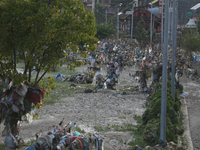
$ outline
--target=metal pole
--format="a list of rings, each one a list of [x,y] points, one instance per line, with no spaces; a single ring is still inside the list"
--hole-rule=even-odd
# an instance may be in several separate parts
[[[107,23],[107,7],[106,9],[106,25]]]
[[[151,3],[151,18],[150,31],[150,45],[152,48],[152,1]]]
[[[177,29],[176,24],[177,21],[176,16],[176,8],[177,10],[176,5],[176,0],[173,0],[173,30],[172,43],[173,41],[172,48],[172,73],[171,88],[171,94],[174,99],[175,99],[175,89],[174,85],[175,79],[175,61],[176,57],[175,59],[176,55],[175,57],[176,53],[176,39],[177,41],[176,36],[177,32],[176,34],[176,27]]]
[[[132,9],[132,17],[131,30],[131,40],[132,42],[133,32],[133,19],[134,7],[134,2],[133,0]]]
[[[196,32],[198,33],[198,18],[199,20],[198,13],[198,9],[196,10],[197,16],[196,18],[197,24]]]
[[[162,87],[161,104],[161,118],[160,135],[160,141],[161,143],[165,143],[166,141],[166,112],[167,96],[167,59],[168,43],[168,16],[169,4],[169,0],[165,0],[165,24],[164,28],[165,26],[164,35],[164,43],[163,60],[162,77]]]
[[[117,14],[117,41],[119,38],[119,7],[118,5]]]
[[[163,1],[165,0],[162,0],[162,19],[161,23],[162,27],[161,32],[161,49],[163,53],[163,31],[164,33],[163,28],[164,30],[163,25],[163,17],[164,13],[163,6]]]

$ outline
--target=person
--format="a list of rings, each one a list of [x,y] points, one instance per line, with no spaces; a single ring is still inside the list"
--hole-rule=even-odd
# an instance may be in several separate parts
[[[95,60],[95,56],[91,56],[91,60],[90,63],[91,61],[90,67],[93,68],[94,68]]]
[[[115,69],[114,67],[115,73],[117,77],[118,82],[119,82],[119,78],[120,74],[119,65],[116,61],[114,64]]]

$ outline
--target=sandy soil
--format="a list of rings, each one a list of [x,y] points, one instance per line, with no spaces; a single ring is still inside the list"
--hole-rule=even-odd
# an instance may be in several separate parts
[[[145,110],[144,105],[147,94],[140,92],[132,92],[128,95],[124,95],[118,94],[115,98],[111,98],[108,96],[115,92],[119,92],[122,93],[122,91],[102,90],[98,90],[98,93],[91,93],[87,94],[83,93],[77,94],[73,97],[69,97],[63,98],[57,103],[53,105],[48,105],[43,107],[42,109],[38,110],[39,118],[31,123],[23,123],[21,129],[20,136],[26,141],[30,140],[35,138],[36,133],[41,130],[44,132],[51,131],[53,130],[53,125],[57,125],[62,119],[65,116],[64,124],[70,122],[75,123],[86,132],[96,133],[97,134],[104,139],[105,145],[105,150],[117,150],[129,147],[127,143],[134,137],[128,132],[121,132],[115,131],[112,125],[117,125],[121,126],[125,123],[130,124],[137,124],[133,117],[136,115],[142,115]],[[133,73],[133,70],[131,68],[127,68],[126,70],[121,73],[120,81],[121,83],[117,85],[118,89],[128,85],[132,86],[138,84],[133,78],[128,75],[129,72]],[[94,126],[100,126],[104,128],[107,127],[111,127],[106,131],[98,132],[94,130]],[[84,66],[76,69],[77,73],[78,71],[85,72],[88,67]],[[4,141],[4,137],[0,137],[0,141],[3,142]],[[103,74],[105,74],[105,70],[102,70]]]

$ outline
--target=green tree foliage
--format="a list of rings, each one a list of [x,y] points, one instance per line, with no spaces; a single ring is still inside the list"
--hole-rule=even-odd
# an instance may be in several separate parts
[[[107,25],[105,24],[106,25],[96,24],[97,34],[95,36],[99,39],[104,39],[111,36],[112,35],[117,31],[110,25],[108,23]]]
[[[78,0],[55,0],[51,1],[43,0],[30,0],[26,1],[22,0],[0,0],[1,5],[0,8],[0,14],[1,18],[0,23],[0,31],[1,35],[0,44],[0,50],[1,54],[0,59],[0,72],[3,77],[12,79],[16,84],[20,84],[24,80],[31,80],[31,71],[34,65],[36,67],[37,73],[35,83],[38,83],[43,76],[55,65],[58,64],[62,65],[63,62],[61,58],[73,51],[75,53],[78,47],[77,44],[81,42],[87,43],[90,47],[91,51],[95,49],[94,44],[98,41],[94,37],[96,33],[94,13],[87,9],[85,11],[83,4]],[[16,70],[16,64],[21,61],[25,62],[24,74],[19,76]],[[74,63],[68,63],[72,69],[80,64],[74,60]],[[40,77],[39,73],[43,71]],[[28,75],[25,73],[28,71]],[[64,49],[66,50],[64,54]]]
[[[194,52],[200,51],[200,35],[195,35],[195,32],[191,30],[185,34],[184,39],[184,47],[186,51],[190,53],[194,51],[196,51]]]
[[[106,22],[106,15],[105,10],[106,12],[105,7],[105,6],[99,3],[96,3],[94,14],[95,14],[95,19],[96,23],[102,24],[100,23],[105,22]]]
[[[137,42],[139,43],[139,47],[143,50],[148,46],[150,45],[150,32],[149,28],[147,31],[146,28],[146,24],[143,18],[141,18],[137,24],[135,37],[136,37]],[[152,47],[155,43],[156,39],[156,34],[155,29],[152,33]]]

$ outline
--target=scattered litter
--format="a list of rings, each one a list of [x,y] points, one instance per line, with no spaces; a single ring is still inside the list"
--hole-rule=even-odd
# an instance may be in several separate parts
[[[61,74],[57,74],[55,78],[58,80],[63,81],[67,80],[66,79],[65,75]]]
[[[86,149],[91,149],[94,147],[99,150],[103,150],[104,148],[104,143],[103,139],[99,137],[100,136],[94,134],[88,133],[83,134],[75,130],[76,128],[76,123],[73,124],[75,125],[71,125],[71,122],[66,125],[63,125],[63,119],[59,124],[59,125],[54,127],[53,132],[41,133],[37,133],[36,135],[37,141],[30,146],[25,149],[26,150],[34,150],[39,149],[42,147],[47,150],[50,149],[64,150],[71,149],[76,150],[81,149],[88,150]],[[11,145],[14,146],[14,145],[15,144]]]
[[[187,97],[186,94],[182,93],[181,96],[184,96],[186,98]]]

